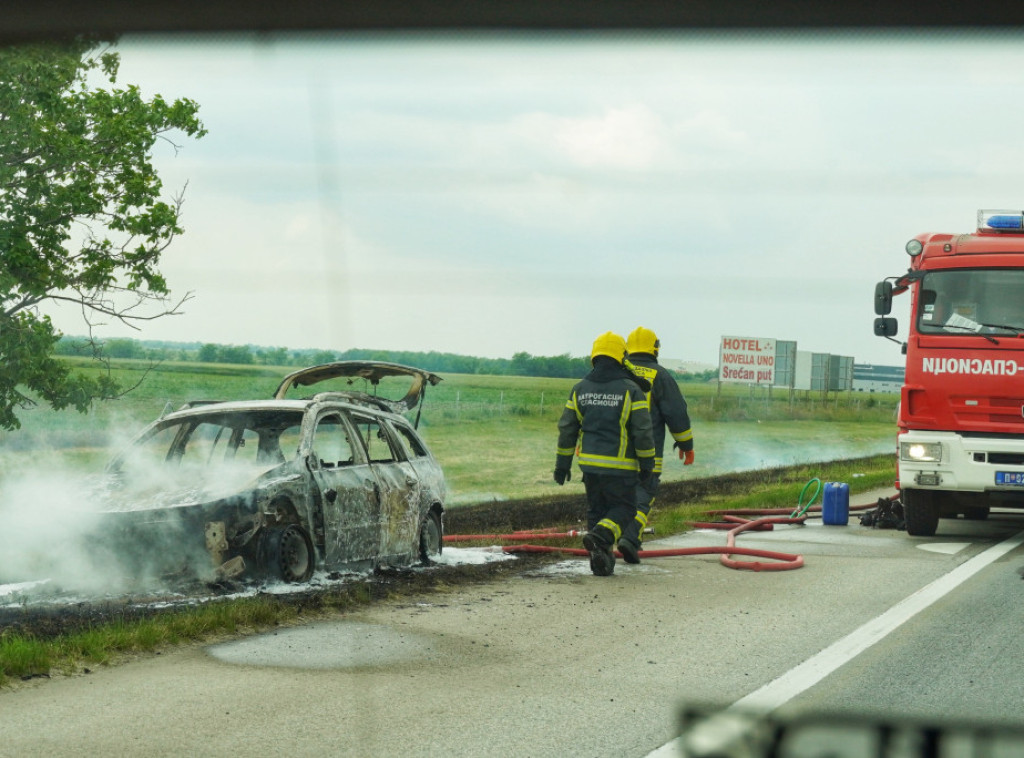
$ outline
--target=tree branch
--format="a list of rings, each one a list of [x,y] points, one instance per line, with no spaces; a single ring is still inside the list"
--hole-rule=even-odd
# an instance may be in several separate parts
[[[182,315],[181,307],[195,296],[191,290],[171,305],[155,313],[141,314],[132,312],[148,303],[161,302],[172,302],[165,296],[119,287],[107,288],[103,292],[118,292],[124,294],[131,294],[135,302],[129,305],[117,306],[110,297],[102,297],[100,292],[85,293],[77,290],[74,296],[61,293],[50,295],[49,300],[71,303],[81,308],[83,317],[90,329],[101,324],[91,319],[97,314],[112,318],[134,329],[141,329],[132,322],[152,321],[165,316]]]

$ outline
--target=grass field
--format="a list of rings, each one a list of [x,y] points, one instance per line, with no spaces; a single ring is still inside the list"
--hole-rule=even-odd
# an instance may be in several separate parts
[[[559,414],[574,380],[507,376],[446,375],[441,383],[428,391],[419,429],[445,469],[450,489],[450,506],[582,489],[578,474],[561,491],[551,480]],[[895,396],[834,393],[825,399],[820,393],[794,393],[735,385],[682,384],[688,402],[695,436],[696,463],[687,468],[669,451],[663,476],[667,481],[785,465],[863,456],[893,450]],[[120,399],[96,403],[90,414],[39,408],[21,412],[22,430],[0,433],[0,476],[39,463],[90,470],[99,468],[110,454],[166,408],[178,408],[185,400],[269,398],[290,368],[197,363],[164,363],[154,368],[138,360],[114,362],[114,376],[126,386],[138,386]]]

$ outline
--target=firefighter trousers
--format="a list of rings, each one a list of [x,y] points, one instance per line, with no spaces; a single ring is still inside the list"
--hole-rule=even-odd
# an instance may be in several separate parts
[[[623,530],[622,537],[628,540],[636,546],[641,546],[643,531],[647,525],[649,516],[660,487],[660,474],[653,472],[645,482],[638,482],[635,491],[635,517]]]
[[[623,475],[603,475],[584,473],[583,477],[587,498],[587,528],[589,532],[601,533],[600,527],[606,528],[614,536],[613,543],[617,542],[626,527],[635,522],[637,477],[635,473]]]

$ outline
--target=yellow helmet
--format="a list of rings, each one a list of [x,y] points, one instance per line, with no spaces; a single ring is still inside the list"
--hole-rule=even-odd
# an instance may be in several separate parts
[[[657,356],[660,346],[660,341],[657,336],[652,330],[639,326],[630,333],[627,340],[627,349],[630,354],[635,353],[646,353]]]
[[[624,339],[619,335],[609,331],[596,338],[593,344],[591,355],[591,363],[597,356],[602,355],[612,358],[621,364],[625,356],[626,350],[626,344]]]

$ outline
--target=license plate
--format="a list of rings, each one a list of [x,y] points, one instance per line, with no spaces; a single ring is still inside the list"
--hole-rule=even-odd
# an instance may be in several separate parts
[[[1013,486],[1024,486],[1024,472],[1007,472],[997,471],[995,474],[995,482],[998,485]]]

